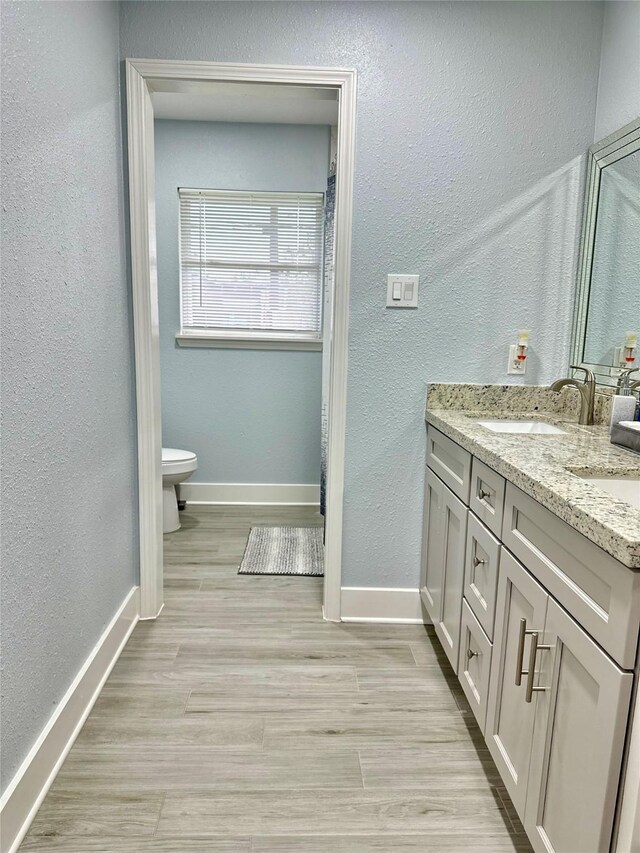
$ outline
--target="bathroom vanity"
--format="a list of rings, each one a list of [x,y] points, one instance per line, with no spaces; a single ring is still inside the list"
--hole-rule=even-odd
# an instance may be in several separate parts
[[[638,675],[637,650],[640,627],[640,506],[633,507],[634,481],[640,499],[640,457],[610,445],[607,426],[580,426],[575,423],[576,394],[569,390],[557,395],[542,387],[434,385],[429,387],[421,596],[423,605],[464,691],[496,765],[535,851],[610,851],[621,806],[621,792],[629,750],[629,730]],[[602,482],[631,484],[631,502],[602,489]],[[546,424],[545,432],[534,432],[522,423]],[[640,775],[640,769],[629,766],[629,774]]]

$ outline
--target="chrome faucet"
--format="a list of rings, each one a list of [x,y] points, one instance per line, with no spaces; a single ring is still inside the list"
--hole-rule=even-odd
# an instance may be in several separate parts
[[[583,381],[573,378],[565,378],[557,380],[551,384],[550,389],[556,392],[567,386],[571,386],[576,388],[580,394],[581,400],[580,410],[578,423],[582,425],[592,425],[594,421],[595,394],[596,382],[594,374],[591,370],[580,366],[571,365],[571,369],[576,370],[580,370],[585,373],[585,377]]]

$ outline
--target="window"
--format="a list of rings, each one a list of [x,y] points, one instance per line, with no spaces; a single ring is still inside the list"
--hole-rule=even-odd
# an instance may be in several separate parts
[[[322,333],[322,263],[324,198],[322,193],[261,193],[188,189],[179,189],[180,221],[180,255],[181,331],[178,342],[246,340],[268,342],[285,341],[320,348]]]

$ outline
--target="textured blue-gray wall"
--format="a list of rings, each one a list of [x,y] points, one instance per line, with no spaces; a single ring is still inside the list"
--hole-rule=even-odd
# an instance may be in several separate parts
[[[573,266],[579,203],[579,158],[592,143],[602,20],[602,4],[586,2],[414,3],[126,2],[121,7],[121,56],[354,67],[359,75],[348,387],[343,584],[415,588],[419,575],[424,449],[423,406],[428,380],[505,382],[508,347],[520,327],[532,329],[528,382],[545,382],[566,372],[573,287]],[[385,311],[385,276],[389,271],[421,274],[420,307],[415,311]]]
[[[603,31],[595,127],[595,141],[599,140],[640,116],[640,0],[608,0],[604,5]]]
[[[2,787],[6,786],[124,598],[137,580],[137,519],[135,429],[128,295],[125,272],[118,60],[118,10],[111,2],[6,2],[2,4],[2,203],[2,612]]]
[[[156,205],[162,387],[162,419],[163,445],[193,450],[198,456],[198,469],[191,482],[270,483],[319,483],[320,463],[321,352],[188,348],[176,346],[175,335],[179,328],[178,187],[278,191],[325,192],[329,162],[329,128],[320,126],[309,126],[173,121],[160,120],[155,123],[156,159]]]

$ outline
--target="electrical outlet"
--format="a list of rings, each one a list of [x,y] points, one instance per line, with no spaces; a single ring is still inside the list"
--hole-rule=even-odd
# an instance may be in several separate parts
[[[517,358],[517,353],[518,347],[512,344],[509,348],[509,358],[507,372],[509,374],[515,374],[524,375],[526,372],[526,359],[522,360]]]

